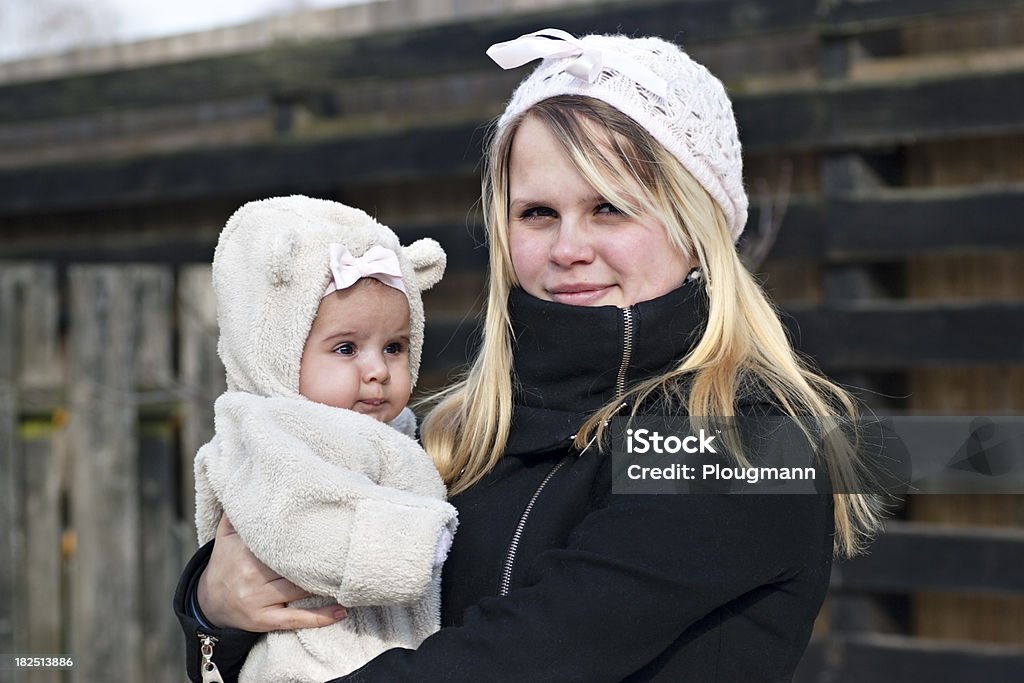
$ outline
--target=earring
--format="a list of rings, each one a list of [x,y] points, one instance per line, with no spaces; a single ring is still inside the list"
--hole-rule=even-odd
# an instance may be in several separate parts
[[[711,288],[710,284],[704,276],[702,269],[698,266],[691,269],[688,274],[685,281],[687,282],[704,280],[704,286],[706,294],[710,299],[711,293]]]

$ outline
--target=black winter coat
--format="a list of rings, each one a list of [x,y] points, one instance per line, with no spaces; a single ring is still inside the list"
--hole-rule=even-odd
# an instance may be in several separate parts
[[[570,448],[571,437],[587,415],[621,392],[624,385],[670,368],[698,337],[704,321],[704,295],[698,284],[691,283],[659,299],[635,305],[626,313],[614,307],[585,308],[540,301],[516,290],[511,296],[518,392],[512,436],[504,459],[482,482],[451,500],[459,510],[460,526],[443,572],[442,629],[415,650],[390,650],[338,682],[524,682],[713,681],[746,683],[790,680],[804,650],[828,584],[832,556],[833,512],[829,495],[624,495],[611,493],[611,459],[593,448],[582,454]],[[224,642],[244,654],[246,636],[237,633]],[[766,407],[752,401],[740,406],[742,412],[763,412]]]

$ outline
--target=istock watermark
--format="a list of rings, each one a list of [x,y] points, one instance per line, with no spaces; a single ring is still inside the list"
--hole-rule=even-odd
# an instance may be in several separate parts
[[[659,432],[646,429],[638,429],[626,428],[626,452],[630,454],[676,454],[682,452],[690,454],[701,453],[718,454],[712,443],[716,437],[705,434],[705,430],[701,428],[698,435],[692,435],[681,437],[675,434],[664,436]]]
[[[873,493],[899,496],[909,493],[947,493],[1024,494],[1024,416],[909,416],[875,417],[852,420],[773,417],[742,417],[689,419],[669,416],[644,416],[612,420],[613,493],[687,494],[700,493]],[[823,453],[839,439],[853,446],[863,468],[856,490],[840,491],[833,486]]]

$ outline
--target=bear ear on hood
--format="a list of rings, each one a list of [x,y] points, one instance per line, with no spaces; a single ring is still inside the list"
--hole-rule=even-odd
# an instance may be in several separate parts
[[[290,226],[286,226],[273,232],[269,246],[269,260],[267,264],[269,271],[269,283],[273,286],[286,286],[292,282],[296,274],[293,269],[296,256],[299,249],[300,239],[294,228]]]
[[[446,266],[446,255],[439,243],[430,238],[422,238],[403,248],[403,252],[412,265],[420,291],[425,291],[441,280]]]

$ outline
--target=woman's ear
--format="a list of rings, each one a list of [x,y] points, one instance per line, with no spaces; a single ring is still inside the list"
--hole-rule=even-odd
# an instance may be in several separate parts
[[[422,238],[403,248],[403,252],[412,264],[420,291],[427,290],[441,280],[446,266],[446,255],[439,243],[430,238]]]

